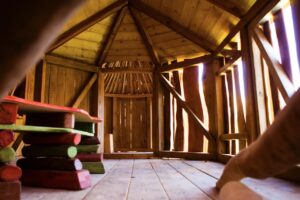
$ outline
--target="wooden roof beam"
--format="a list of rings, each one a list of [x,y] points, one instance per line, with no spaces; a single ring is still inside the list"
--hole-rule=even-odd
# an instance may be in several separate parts
[[[206,56],[203,56],[191,59],[185,59],[184,61],[180,62],[178,62],[172,63],[168,65],[164,65],[159,68],[159,71],[162,73],[174,71],[183,68],[192,67],[192,66],[200,63],[211,62],[209,61],[213,60],[213,56],[209,55],[204,55]]]
[[[232,7],[228,1],[218,0],[206,0],[209,2],[217,7],[218,7],[224,10],[234,16],[238,18],[242,18],[244,15],[241,10],[237,7],[233,6]]]
[[[159,65],[160,63],[160,59],[156,49],[154,46],[152,41],[143,24],[142,20],[138,11],[131,7],[129,7],[129,10],[134,20],[140,34],[141,35],[145,45],[153,63],[156,65]]]
[[[236,26],[235,26],[225,38],[215,50],[213,53],[214,56],[217,56],[223,49],[242,28],[246,25],[247,25],[253,21],[257,21],[258,23],[258,15],[260,18],[264,16],[263,14],[268,13],[265,11],[268,11],[274,7],[280,0],[257,0],[254,4],[249,10],[243,18],[242,17]]]
[[[108,6],[91,16],[79,23],[60,35],[56,40],[49,48],[47,52],[48,52],[52,51],[62,45],[68,41],[72,38],[81,33],[92,26],[110,15],[115,12],[119,10],[123,7],[127,5],[128,1],[126,0],[119,0],[114,3]]]
[[[108,54],[110,48],[118,32],[120,26],[126,13],[127,9],[128,8],[122,8],[122,10],[120,10],[115,19],[105,41],[103,47],[100,51],[96,62],[98,66],[101,66],[102,64],[105,60]]]
[[[209,52],[213,52],[213,51],[216,47],[216,46],[206,39],[201,37],[172,19],[171,18],[167,16],[162,14],[156,10],[150,7],[144,3],[138,0],[129,0],[129,4],[136,9],[144,13],[150,17],[163,24],[169,28],[180,34],[189,40],[198,45],[205,50]]]
[[[160,75],[160,79],[164,85],[172,94],[176,99],[177,101],[188,114],[193,119],[200,129],[202,129],[205,136],[209,141],[215,141],[215,137],[209,132],[207,131],[202,122],[198,117],[191,109],[186,103],[181,96],[177,92],[167,79],[161,74]]]
[[[235,56],[226,64],[217,71],[216,75],[223,75],[223,73],[224,73],[231,68],[238,59],[241,58],[241,52],[240,54]]]

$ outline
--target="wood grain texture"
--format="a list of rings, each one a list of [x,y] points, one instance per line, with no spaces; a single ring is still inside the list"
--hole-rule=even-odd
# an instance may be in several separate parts
[[[85,162],[103,162],[103,153],[79,153],[76,155],[76,159],[77,157],[80,161]]]
[[[21,192],[21,183],[18,181],[14,181],[12,182],[0,182],[0,199],[20,200]]]
[[[25,133],[23,136],[23,142],[27,144],[42,145],[77,145],[79,144],[81,140],[81,136],[80,134],[58,133],[47,133],[43,134],[39,133],[32,133],[28,132],[30,133]]]
[[[32,146],[27,146],[23,147],[22,152],[23,156],[26,157],[58,157],[73,158],[76,156],[77,152],[77,148],[74,146],[61,145],[59,146],[36,146],[30,145]]]

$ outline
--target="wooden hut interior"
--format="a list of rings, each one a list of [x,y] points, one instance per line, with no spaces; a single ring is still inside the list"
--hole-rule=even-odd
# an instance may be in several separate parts
[[[53,0],[49,1],[31,0],[24,1],[4,0],[0,8],[0,23],[4,29],[0,31],[0,138],[0,200],[112,199],[219,199],[224,200],[253,199],[300,199],[300,88],[300,0],[81,0]]]

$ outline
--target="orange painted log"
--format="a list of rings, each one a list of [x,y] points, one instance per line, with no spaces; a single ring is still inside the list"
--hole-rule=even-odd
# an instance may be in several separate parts
[[[62,134],[58,133],[25,133],[23,137],[23,142],[27,144],[37,144],[43,145],[41,144],[48,145],[77,145],[80,143],[81,139],[81,135],[77,134],[63,133]]]
[[[98,161],[102,162],[103,160],[103,153],[89,153],[91,154],[83,153],[79,153],[78,155],[77,153],[76,159],[77,157],[80,161],[85,162],[100,162]]]
[[[17,104],[7,103],[1,103],[0,106],[0,124],[12,124],[16,122],[18,107],[18,105]]]
[[[15,181],[19,179],[20,178],[22,174],[22,170],[18,167],[14,165],[4,165],[0,166],[0,181]]]
[[[2,148],[7,147],[10,143],[14,141],[14,133],[12,131],[8,130],[0,130],[0,147]]]
[[[21,180],[23,185],[35,186],[42,187],[53,188],[64,189],[75,190],[79,190],[87,188],[91,186],[91,178],[90,174],[88,170],[70,171],[63,171],[41,170],[23,170],[23,174]]]

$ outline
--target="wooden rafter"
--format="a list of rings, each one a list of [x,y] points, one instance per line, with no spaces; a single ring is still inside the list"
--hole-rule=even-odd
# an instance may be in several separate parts
[[[260,17],[262,12],[265,13],[265,7],[272,8],[280,1],[278,0],[257,0],[254,4],[249,10],[243,18],[242,17],[236,26],[235,26],[225,38],[219,45],[215,50],[213,53],[214,56],[217,56],[223,49],[239,31],[241,31],[244,26],[250,23],[255,19],[257,22],[257,18],[258,14]]]
[[[172,19],[169,17],[161,13],[145,4],[141,1],[137,0],[130,0],[129,3],[136,9],[144,13],[150,17],[163,24],[176,32],[180,34],[189,40],[198,45],[205,50],[209,52],[212,52],[216,47],[216,46],[206,39],[201,37]]]
[[[194,65],[201,63],[209,62],[214,58],[210,55],[207,55],[203,56],[191,59],[187,59],[181,62],[179,62],[171,63],[171,64],[160,67],[159,71],[161,72],[161,73],[174,71],[183,68],[192,67]]]
[[[142,20],[139,13],[134,8],[130,7],[129,6],[129,10],[134,20],[140,34],[146,47],[149,54],[153,63],[157,65],[160,64],[160,59],[156,49],[149,35],[146,30],[146,29],[143,24]]]
[[[80,104],[85,97],[88,93],[90,89],[96,81],[97,79],[97,73],[94,73],[93,75],[86,85],[80,93],[78,97],[76,99],[72,106],[74,108],[78,108]]]
[[[120,26],[127,11],[127,8],[122,8],[122,10],[120,10],[116,17],[108,34],[107,33],[107,38],[104,43],[103,47],[99,52],[99,54],[96,62],[98,66],[101,66],[102,64],[105,60],[108,54],[110,48],[118,32]]]
[[[172,94],[176,99],[178,103],[183,107],[188,114],[196,123],[201,130],[202,128],[202,131],[206,137],[209,141],[215,141],[215,137],[210,133],[207,131],[202,122],[198,117],[191,109],[186,103],[183,99],[180,94],[178,94],[174,88],[165,77],[161,74],[160,75],[160,79],[164,85]]]
[[[234,63],[240,58],[241,58],[241,52],[240,54],[235,56],[231,59],[229,63],[226,64],[218,70],[217,75],[221,75],[225,72],[230,68],[231,68]]]
[[[243,15],[242,11],[237,7],[229,4],[231,3],[227,1],[217,0],[206,0],[209,2],[217,7],[218,7],[224,10],[232,15],[234,15],[235,17],[242,18],[243,16]]]
[[[284,99],[286,101],[294,94],[295,90],[293,85],[287,76],[282,66],[276,57],[276,55],[273,48],[266,38],[262,32],[262,31],[257,28],[253,31],[253,37],[256,43],[260,50],[262,55],[266,62],[269,68],[269,70],[275,83],[276,84]]]
[[[91,16],[79,23],[60,35],[53,44],[49,47],[48,52],[49,52],[57,48],[74,37],[92,26],[110,15],[115,12],[119,10],[123,7],[127,5],[128,1],[126,0],[119,0],[114,3],[108,6]]]

